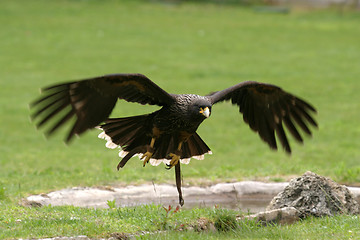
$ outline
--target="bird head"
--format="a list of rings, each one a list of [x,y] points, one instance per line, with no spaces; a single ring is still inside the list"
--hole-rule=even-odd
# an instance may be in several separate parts
[[[211,103],[207,101],[204,99],[200,99],[196,101],[195,101],[192,106],[193,106],[193,114],[204,119],[209,117],[211,114]]]

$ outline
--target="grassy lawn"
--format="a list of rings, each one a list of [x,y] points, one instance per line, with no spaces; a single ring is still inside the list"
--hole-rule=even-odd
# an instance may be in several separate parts
[[[273,152],[243,122],[236,108],[226,103],[214,107],[212,116],[202,124],[198,132],[214,152],[203,161],[194,160],[182,168],[184,184],[206,183],[222,181],[253,180],[283,181],[309,170],[329,177],[338,182],[356,185],[360,183],[360,94],[359,76],[360,46],[359,12],[347,12],[342,15],[332,11],[311,12],[295,11],[288,15],[257,13],[250,8],[234,6],[186,3],[178,5],[132,1],[79,1],[14,0],[0,2],[0,74],[1,78],[0,99],[0,216],[0,238],[53,236],[87,234],[91,236],[102,236],[111,232],[135,232],[149,225],[149,230],[162,229],[148,222],[136,221],[129,223],[113,216],[115,210],[95,210],[72,208],[50,208],[31,209],[17,206],[20,199],[29,195],[74,186],[115,185],[153,181],[158,183],[174,181],[174,171],[165,171],[164,166],[143,168],[138,159],[133,159],[119,172],[115,171],[118,161],[117,150],[106,149],[96,130],[88,132],[68,146],[62,143],[65,131],[47,141],[29,120],[28,103],[38,96],[38,88],[54,83],[111,73],[128,72],[143,73],[169,92],[205,94],[231,86],[241,81],[252,80],[275,84],[311,102],[318,110],[319,130],[301,146],[292,141],[293,153],[291,157],[281,151]],[[229,238],[240,236],[247,238],[291,238],[295,234],[315,234],[313,226],[324,226],[344,238],[358,220],[347,216],[333,219],[311,220],[285,227],[276,226],[244,233],[235,231]],[[119,117],[150,112],[158,108],[119,102],[113,116]],[[209,216],[211,210],[184,210],[184,222],[190,222],[201,216]],[[69,211],[74,211],[81,220],[68,220]],[[328,238],[321,230],[312,238]],[[97,215],[105,225],[97,224]],[[349,223],[343,228],[337,227],[343,222]],[[173,233],[175,238],[187,233]],[[135,211],[146,212],[142,207]],[[25,230],[30,227],[34,229],[30,232]],[[49,222],[45,217],[50,213]],[[210,234],[209,238],[218,238]]]
[[[273,225],[265,227],[254,221],[246,221],[238,223],[234,228],[227,231],[217,231],[211,230],[199,231],[200,227],[207,226],[197,224],[199,218],[208,219],[216,224],[223,224],[221,216],[235,217],[236,211],[217,209],[196,209],[176,212],[172,209],[168,215],[161,206],[148,205],[134,208],[94,209],[71,207],[49,207],[33,208],[13,207],[1,210],[4,216],[0,216],[0,238],[35,238],[41,236],[53,237],[58,236],[72,236],[85,235],[89,237],[106,238],[122,232],[132,233],[141,239],[262,239],[357,239],[360,233],[359,216],[342,216],[318,218],[310,218],[288,226]],[[180,229],[189,229],[191,226],[194,230],[185,231]]]

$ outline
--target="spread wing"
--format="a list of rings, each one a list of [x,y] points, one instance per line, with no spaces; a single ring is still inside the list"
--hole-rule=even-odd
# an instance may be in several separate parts
[[[142,104],[147,104],[163,106],[172,103],[175,99],[169,94],[158,86],[145,76],[140,74],[115,74],[61,84],[48,87],[42,89],[41,97],[30,104],[30,108],[34,110],[31,116],[33,120],[38,120],[37,127],[41,127],[52,119],[59,119],[54,124],[50,124],[50,126],[46,133],[48,135],[53,134],[58,128],[66,123],[75,116],[76,121],[68,135],[66,141],[67,142],[75,135],[79,135],[88,129],[93,128],[108,118],[112,111],[116,103],[117,99],[123,99],[129,102],[136,102]]]
[[[231,100],[232,104],[239,106],[239,110],[243,115],[243,120],[249,125],[251,129],[258,133],[263,140],[268,143],[271,148],[277,149],[277,145],[275,137],[275,133],[286,151],[291,154],[291,150],[283,125],[284,125],[297,141],[304,142],[297,127],[300,127],[306,134],[311,135],[308,124],[317,127],[317,124],[311,115],[311,112],[316,113],[316,109],[308,103],[274,85],[248,81],[236,85],[221,91],[216,92],[208,95],[207,96],[213,104],[224,101]]]

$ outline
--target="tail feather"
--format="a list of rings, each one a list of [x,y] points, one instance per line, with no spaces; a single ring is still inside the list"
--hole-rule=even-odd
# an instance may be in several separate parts
[[[130,151],[142,145],[146,145],[150,142],[151,138],[148,133],[152,132],[151,131],[151,126],[148,125],[151,119],[151,115],[148,114],[139,116],[123,118],[115,118],[107,120],[104,124],[99,127],[104,130],[104,134],[100,134],[99,137],[111,142],[116,145],[120,147],[125,151]]]
[[[126,125],[122,124],[121,125],[111,124],[107,130],[107,132],[108,134],[113,136],[120,135],[124,134],[125,131],[126,133],[129,129],[138,127],[137,124],[138,123],[130,123]],[[116,126],[111,126],[114,125]]]
[[[138,155],[141,157],[146,151],[146,146],[150,144],[152,127],[152,115],[150,114],[124,118],[117,118],[109,119],[102,125],[100,127],[104,132],[98,135],[108,141],[106,146],[110,148],[121,147],[122,151],[118,155],[126,159],[120,167],[123,167],[129,158],[134,155]],[[178,145],[177,136],[174,134],[163,134],[155,141],[154,152],[149,162],[153,165],[158,165],[163,161],[166,165],[170,160],[169,154],[175,152]],[[203,159],[205,154],[211,154],[211,150],[196,132],[182,145],[180,160],[183,163],[189,163],[191,157],[199,160]]]
[[[182,163],[190,163],[189,158],[194,158],[200,160],[204,159],[204,154],[212,154],[210,149],[197,133],[194,133],[187,141],[182,144],[181,154],[180,158]],[[156,140],[154,148],[156,149],[152,157],[155,160],[159,161],[163,161],[164,163],[168,163],[171,158],[168,153],[174,153],[176,149],[178,144],[173,135],[164,135]],[[155,164],[158,165],[159,163]]]
[[[115,131],[113,136],[112,139],[114,143],[119,145],[121,146],[128,145],[128,146],[132,144],[133,140],[135,140],[134,136],[136,136],[139,131],[139,126],[135,126],[129,127]]]
[[[205,154],[212,154],[211,150],[210,149],[207,145],[196,132],[188,139],[188,141],[183,144],[182,158],[191,158],[191,157],[201,160],[203,159]]]
[[[154,150],[155,148],[152,158],[157,159],[165,159],[169,156],[167,156],[170,152],[174,147],[174,144],[171,135],[163,135],[155,141]]]

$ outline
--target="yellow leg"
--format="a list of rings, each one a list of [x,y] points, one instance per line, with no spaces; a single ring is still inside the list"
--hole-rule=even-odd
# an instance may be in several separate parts
[[[170,169],[175,166],[179,162],[180,158],[180,154],[183,142],[180,142],[177,149],[177,154],[173,153],[170,153],[169,156],[173,158],[172,159],[168,165],[167,164],[168,168],[166,169]]]
[[[143,160],[143,167],[145,167],[145,166],[149,161],[153,154],[153,149],[155,142],[156,138],[152,138],[151,140],[150,147],[149,146],[147,152],[142,155],[141,160]]]

